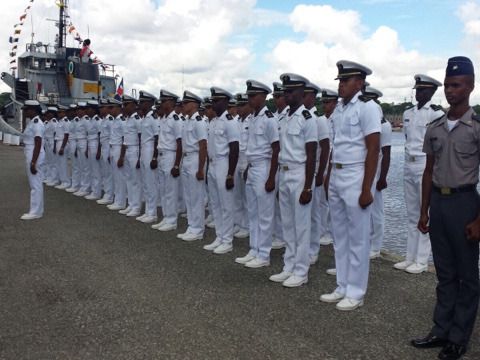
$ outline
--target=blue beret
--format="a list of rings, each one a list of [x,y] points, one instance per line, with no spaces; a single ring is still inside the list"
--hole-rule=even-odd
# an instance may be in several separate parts
[[[472,61],[468,58],[463,56],[456,56],[458,57],[453,57],[448,60],[448,64],[446,70],[446,77],[464,75],[474,75],[474,69]]]

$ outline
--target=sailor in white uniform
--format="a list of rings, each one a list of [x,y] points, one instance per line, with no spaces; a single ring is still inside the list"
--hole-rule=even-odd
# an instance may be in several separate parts
[[[280,165],[279,186],[279,196],[284,238],[286,242],[286,248],[284,256],[284,266],[282,272],[271,276],[270,281],[280,282],[286,287],[297,287],[308,282],[308,273],[310,264],[309,253],[311,225],[312,188],[315,171],[315,160],[318,141],[317,125],[311,114],[303,104],[305,86],[309,83],[308,79],[296,74],[282,74],[281,78],[285,93],[286,101],[289,106],[288,114],[282,122],[280,128],[280,148],[279,161]]]
[[[88,134],[88,128],[90,119],[86,113],[87,103],[82,101],[77,103],[77,114],[78,120],[75,127],[76,132],[77,152],[80,176],[80,189],[74,193],[75,196],[84,197],[90,193],[90,186],[91,180],[90,167],[88,161],[88,144],[87,140]]]
[[[233,239],[234,219],[234,200],[233,189],[235,185],[235,170],[237,165],[239,153],[240,130],[237,122],[234,118],[228,111],[228,102],[234,97],[231,93],[223,89],[216,87],[211,87],[211,91],[212,107],[217,116],[212,121],[209,128],[208,149],[209,162],[208,179],[208,184],[210,203],[210,210],[212,210],[214,215],[216,238],[212,243],[205,246],[203,248],[216,254],[224,254],[232,251],[233,247],[232,243]]]
[[[156,162],[151,162],[157,157],[158,135],[158,118],[152,108],[157,98],[146,91],[139,91],[139,105],[138,112],[144,118],[141,122],[141,170],[143,187],[143,191],[145,202],[145,213],[135,219],[146,224],[157,221],[157,202],[158,192],[157,185],[158,181],[157,176],[157,166]]]
[[[206,120],[199,113],[199,107],[202,102],[202,98],[189,91],[185,91],[182,98],[183,107],[183,111],[186,117],[182,132],[182,144],[183,156],[181,174],[184,198],[186,204],[188,225],[185,233],[178,234],[177,237],[185,241],[193,241],[203,239],[205,224],[205,199],[207,148],[207,141],[208,137]]]
[[[365,97],[370,98],[377,103],[377,107],[382,119],[381,124],[380,146],[381,150],[379,156],[376,184],[376,190],[374,196],[374,201],[372,206],[371,227],[371,242],[370,259],[374,259],[379,257],[383,242],[385,222],[383,194],[383,190],[387,188],[387,177],[389,169],[392,132],[392,128],[389,122],[384,117],[378,99],[383,96],[381,91],[372,87],[367,86],[363,93]]]
[[[31,220],[41,218],[44,212],[43,168],[45,157],[45,152],[42,143],[45,131],[43,122],[40,118],[41,109],[39,101],[33,100],[28,100],[24,102],[23,111],[26,121],[26,126],[22,136],[22,140],[25,146],[24,149],[26,169],[30,187],[30,208],[29,212],[21,216],[21,220]]]
[[[77,110],[77,104],[70,104],[67,112],[69,119],[69,151],[71,162],[71,186],[65,190],[70,193],[72,193],[79,191],[81,184],[81,176],[79,158],[77,148],[77,138],[76,129],[79,119],[76,114]]]
[[[308,83],[305,88],[304,105],[310,112],[317,125],[317,130],[318,142],[316,158],[315,175],[315,185],[312,192],[312,215],[311,220],[312,224],[309,257],[311,266],[317,262],[320,249],[320,240],[323,234],[322,223],[322,210],[324,210],[321,205],[322,199],[325,198],[324,189],[324,178],[326,174],[327,163],[330,155],[330,151],[329,128],[327,120],[324,116],[320,116],[315,106],[317,97],[321,90],[316,84]]]
[[[110,105],[108,99],[104,98],[100,100],[99,115],[101,119],[100,128],[100,143],[99,147],[100,151],[100,167],[103,192],[103,197],[97,201],[98,204],[105,205],[112,204],[114,197],[114,188],[112,168],[110,161],[110,144],[111,129],[114,119],[114,118],[110,113]]]
[[[89,100],[87,103],[87,114],[89,117],[87,132],[88,152],[88,160],[91,178],[91,192],[84,198],[88,200],[99,200],[102,196],[102,187],[101,164],[101,149],[100,144],[101,120],[98,114],[99,110],[99,103],[95,100]]]
[[[426,162],[426,156],[423,152],[423,147],[424,139],[428,124],[444,115],[444,113],[441,107],[431,103],[431,99],[438,87],[443,86],[440,82],[426,75],[418,74],[414,76],[415,82],[416,98],[417,104],[411,108],[404,111],[403,118],[403,127],[405,135],[404,192],[406,208],[407,208],[407,242],[406,257],[404,261],[395,264],[394,268],[400,270],[404,270],[409,273],[416,274],[426,271],[428,268],[428,261],[431,250],[430,240],[428,234],[423,234],[418,230],[417,225],[420,214],[421,202],[421,193],[422,177]]]
[[[47,109],[42,115],[43,122],[45,127],[44,142],[43,146],[45,151],[45,161],[44,165],[45,173],[45,181],[46,185],[51,186],[55,186],[59,184],[59,179],[58,179],[55,161],[55,154],[53,153],[54,147],[54,139],[56,127],[56,120],[55,118],[56,112],[52,112]]]
[[[67,160],[68,158],[68,144],[70,128],[70,123],[66,114],[67,107],[59,104],[58,107],[57,116],[58,118],[54,141],[55,155],[56,165],[60,182],[55,188],[62,190],[69,188],[71,183],[68,174]]]
[[[161,109],[165,115],[159,119],[158,159],[160,191],[163,218],[161,222],[152,226],[152,228],[162,231],[171,231],[177,229],[178,209],[178,198],[180,169],[182,154],[182,128],[183,124],[181,119],[174,111],[178,96],[175,94],[166,90],[160,90]]]
[[[380,147],[381,117],[376,103],[362,96],[366,76],[372,73],[367,67],[350,61],[337,61],[340,101],[331,117],[334,133],[331,168],[327,177],[329,181],[328,193],[334,242],[337,282],[337,287],[332,293],[322,295],[320,299],[325,302],[337,302],[337,310],[353,310],[363,305],[364,298],[367,288],[369,272],[371,205],[373,201],[373,191]]]
[[[142,185],[140,167],[140,145],[141,123],[141,118],[137,112],[137,100],[129,95],[123,95],[123,113],[126,119],[123,125],[123,141],[122,148],[118,164],[119,167],[125,166],[124,172],[126,178],[128,207],[119,211],[119,213],[130,217],[139,217],[142,205],[141,201],[142,197]]]
[[[270,265],[270,255],[272,240],[275,200],[276,177],[278,166],[278,156],[280,151],[278,121],[266,105],[266,97],[272,91],[266,84],[253,80],[246,81],[248,101],[254,112],[249,120],[247,149],[246,154],[248,165],[246,172],[246,192],[248,209],[250,233],[250,249],[246,256],[238,258],[235,261],[249,268],[258,268]]]

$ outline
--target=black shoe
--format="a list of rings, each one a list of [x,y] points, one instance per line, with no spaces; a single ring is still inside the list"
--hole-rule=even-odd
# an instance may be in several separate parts
[[[439,359],[446,360],[453,360],[460,359],[466,352],[466,346],[453,343],[449,342],[449,343],[445,345],[441,351],[438,356]]]
[[[411,345],[417,348],[427,348],[442,347],[448,344],[448,342],[446,339],[440,338],[436,336],[431,333],[430,333],[425,337],[411,340]]]

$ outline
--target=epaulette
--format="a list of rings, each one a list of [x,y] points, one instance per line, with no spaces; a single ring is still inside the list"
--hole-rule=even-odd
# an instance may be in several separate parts
[[[309,119],[312,118],[312,116],[309,110],[304,110],[303,109],[302,114],[307,121]]]
[[[141,119],[139,118],[141,117],[137,114],[135,114],[134,118],[137,120]]]
[[[173,116],[174,120],[179,120],[179,118],[177,114],[174,114]]]
[[[186,120],[184,116],[182,114],[180,117],[184,122]]]
[[[385,118],[383,116],[381,122],[383,124],[387,122]]]
[[[443,115],[433,120],[429,123],[425,126],[430,126],[438,121],[444,117],[446,115]]]
[[[233,120],[233,116],[231,114],[227,114],[226,117],[228,120]]]
[[[121,114],[120,119],[123,121],[125,121],[125,117],[122,115]]]
[[[151,117],[155,118],[153,119],[158,119],[158,115],[154,112],[151,114]]]
[[[317,110],[313,113],[317,116],[320,117],[321,115],[319,111]]]
[[[273,118],[274,116],[272,112],[268,110],[267,111],[266,109],[265,114],[268,118]]]
[[[439,105],[437,105],[431,104],[430,107],[432,109],[435,111],[444,111],[444,109]]]
[[[34,120],[34,123],[38,123],[38,119],[36,117]]]
[[[413,104],[409,106],[404,109],[407,110],[414,108],[414,105]]]
[[[112,115],[108,115],[108,120],[114,120],[114,117]]]
[[[371,99],[371,98],[363,96],[364,95],[360,95],[358,98],[359,100],[366,103],[367,102],[373,99]]]
[[[480,115],[478,115],[474,113],[473,115],[472,113],[472,120],[474,120],[478,122],[480,122]]]
[[[199,115],[197,115],[196,118],[197,121],[201,121],[204,119]]]

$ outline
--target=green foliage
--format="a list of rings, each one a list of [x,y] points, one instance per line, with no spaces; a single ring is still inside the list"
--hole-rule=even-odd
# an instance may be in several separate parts
[[[5,92],[0,94],[0,108],[4,108],[2,107],[11,101],[10,98],[11,93],[7,93]]]

